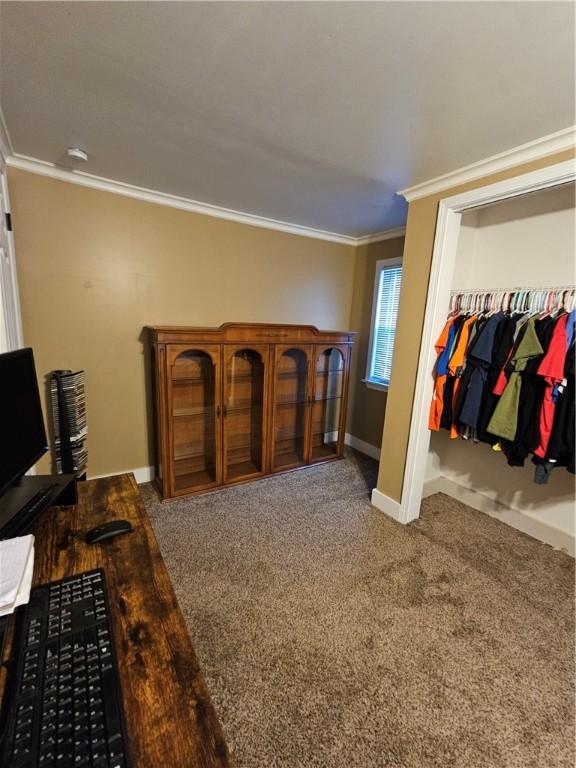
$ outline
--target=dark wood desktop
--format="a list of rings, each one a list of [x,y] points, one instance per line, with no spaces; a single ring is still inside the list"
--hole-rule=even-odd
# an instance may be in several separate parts
[[[132,768],[201,768],[231,766],[231,762],[222,731],[208,694],[206,686],[153,531],[133,476],[127,474],[78,483],[78,504],[74,507],[55,507],[43,513],[32,529],[35,536],[34,585],[55,580],[97,567],[104,568],[107,582]],[[130,520],[135,531],[95,545],[86,545],[84,533],[99,524],[117,518]],[[0,672],[0,697],[5,683],[5,671]],[[9,639],[4,656],[9,656]]]

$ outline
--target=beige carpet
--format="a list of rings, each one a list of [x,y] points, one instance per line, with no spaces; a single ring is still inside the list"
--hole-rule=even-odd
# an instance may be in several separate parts
[[[573,768],[574,762],[574,561],[563,554],[439,493],[424,502],[421,520],[404,528],[370,506],[367,492],[375,483],[376,463],[352,452],[342,461],[195,498],[159,504],[150,486],[144,486],[145,499],[231,751],[239,768],[384,768]]]

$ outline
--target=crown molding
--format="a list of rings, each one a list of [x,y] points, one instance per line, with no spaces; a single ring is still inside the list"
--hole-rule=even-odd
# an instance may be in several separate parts
[[[113,193],[139,200],[248,225],[355,247],[405,235],[405,227],[398,228],[358,237],[336,233],[247,213],[193,200],[187,198],[145,188],[75,170],[60,168],[51,163],[17,153],[6,154],[6,165],[25,171],[90,188]]]
[[[7,162],[9,158],[13,155],[13,148],[10,136],[4,116],[1,106],[0,107],[0,156]]]
[[[400,237],[404,237],[406,232],[406,227],[400,227],[380,232],[355,238],[355,245],[358,246],[366,245]]]
[[[139,200],[248,225],[346,245],[355,246],[365,239],[327,231],[225,208],[218,206],[105,178],[79,171],[60,168],[51,163],[15,153],[6,158],[7,164],[14,168],[90,188],[113,193]],[[380,233],[365,237],[379,239],[386,239],[387,233]]]
[[[16,153],[7,158],[7,164],[11,167],[40,175],[90,188],[113,193],[139,200],[248,225],[337,243],[355,246],[357,238],[349,236],[251,214],[193,200],[187,198],[145,188],[75,170],[60,168],[51,163]]]
[[[437,194],[437,193],[499,172],[567,150],[576,148],[576,125],[554,133],[535,140],[437,177],[397,192],[409,202],[421,198]]]

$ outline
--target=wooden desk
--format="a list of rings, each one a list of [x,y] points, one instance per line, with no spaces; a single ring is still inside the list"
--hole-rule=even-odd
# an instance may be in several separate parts
[[[54,508],[43,514],[34,526],[35,552],[34,585],[55,580],[101,566],[106,574],[132,766],[136,768],[220,768],[231,765],[230,757],[193,648],[153,531],[133,476],[128,474],[78,484],[79,499],[76,507]],[[135,531],[96,545],[85,545],[84,534],[88,529],[114,518],[128,519]]]

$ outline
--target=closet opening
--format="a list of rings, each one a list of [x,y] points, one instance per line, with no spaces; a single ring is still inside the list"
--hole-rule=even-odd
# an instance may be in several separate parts
[[[513,345],[519,345],[527,318],[539,330],[542,352],[534,352],[532,370],[546,354],[556,322],[564,315],[564,324],[573,328],[574,310],[575,196],[574,163],[563,163],[550,169],[548,180],[531,173],[517,179],[516,190],[506,189],[507,181],[441,202],[430,284],[401,507],[406,522],[419,516],[421,498],[440,490],[539,539],[574,552],[574,476],[560,462],[554,467],[544,446],[540,445],[539,467],[532,462],[534,434],[539,433],[542,414],[543,389],[537,397],[526,388],[520,411],[512,409],[512,421],[519,416],[522,422],[499,427],[491,418],[503,394],[504,379],[496,389],[498,356],[510,377]],[[474,344],[473,334],[481,330],[492,316],[491,327],[500,329],[493,339],[486,336],[488,363],[482,362],[468,412],[462,415],[463,404],[470,395],[472,368],[478,361],[467,356]],[[459,319],[444,353],[447,377],[445,382],[436,377],[441,354],[433,347],[454,316]],[[433,392],[446,394],[446,403],[437,401],[430,411]],[[516,458],[512,445],[517,434],[522,445]],[[511,317],[505,338],[500,320]],[[544,376],[530,379],[545,388]],[[518,381],[528,381],[528,373],[515,375]],[[571,329],[563,342],[573,345]],[[490,434],[489,429],[503,432],[505,437]],[[543,335],[542,326],[548,325],[548,335]],[[558,415],[548,409],[548,419]],[[509,417],[500,406],[500,416]]]

